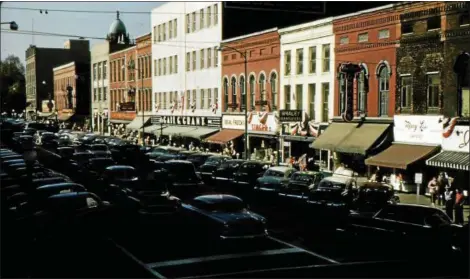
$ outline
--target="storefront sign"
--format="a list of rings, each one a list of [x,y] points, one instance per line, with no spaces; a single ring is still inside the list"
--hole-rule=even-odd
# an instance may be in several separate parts
[[[421,173],[415,173],[415,175],[414,180],[415,184],[422,184],[423,180],[423,174]]]
[[[153,116],[151,119],[152,124],[157,125],[162,124],[180,126],[202,126],[209,127],[220,128],[221,124],[221,117],[215,117],[193,116],[175,116]]]
[[[270,114],[266,112],[261,112],[257,113],[251,113],[247,116],[248,124],[248,132],[258,132],[269,133],[273,134],[277,132],[279,126],[279,122],[274,114]],[[245,130],[245,115],[223,115],[222,122],[222,129],[232,129]]]
[[[394,141],[404,143],[421,144],[425,144],[442,145],[443,120],[443,116],[432,116],[410,115],[399,115],[394,117]]]
[[[116,120],[126,120],[131,121],[136,117],[136,113],[134,112],[111,112],[111,119]]]
[[[470,148],[469,144],[470,138],[470,130],[469,126],[463,125],[461,126],[455,126],[455,127],[451,135],[447,138],[443,138],[442,143],[442,149],[448,151],[466,152],[470,152]]]
[[[301,122],[302,120],[302,110],[280,110],[280,121],[281,123],[288,122]]]
[[[120,111],[135,111],[135,102],[122,102],[124,103],[120,103]]]

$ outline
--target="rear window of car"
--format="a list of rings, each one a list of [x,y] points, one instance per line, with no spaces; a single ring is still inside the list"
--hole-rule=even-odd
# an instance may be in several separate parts
[[[273,170],[269,170],[269,169],[265,172],[264,176],[279,177],[284,177],[285,173],[280,171]]]
[[[338,189],[342,189],[346,188],[346,184],[342,182],[333,181],[327,180],[323,180],[319,183],[318,188],[323,188]]]
[[[295,181],[297,181],[309,183],[313,183],[314,181],[314,176],[306,174],[296,173],[292,176],[292,180]]]

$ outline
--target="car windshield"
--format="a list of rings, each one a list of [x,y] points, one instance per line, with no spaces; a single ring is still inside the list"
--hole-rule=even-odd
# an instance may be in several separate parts
[[[346,184],[342,182],[327,180],[322,180],[318,186],[318,188],[323,188],[338,189],[342,189],[346,188]]]
[[[285,173],[280,171],[268,169],[265,173],[264,176],[275,177],[284,177]]]
[[[313,183],[314,181],[314,177],[313,175],[298,173],[297,173],[293,175],[292,179],[293,181],[297,181],[309,183]]]
[[[214,164],[218,163],[223,160],[223,157],[222,157],[212,156],[214,157],[209,157],[206,161],[205,163],[209,163]]]
[[[167,154],[170,153],[169,150],[162,148],[154,148],[152,151],[152,152],[159,153]]]
[[[166,169],[173,174],[177,176],[180,175],[192,175],[195,173],[195,169],[193,165],[188,163],[187,164],[183,163],[168,163],[170,164],[165,164],[164,168]]]

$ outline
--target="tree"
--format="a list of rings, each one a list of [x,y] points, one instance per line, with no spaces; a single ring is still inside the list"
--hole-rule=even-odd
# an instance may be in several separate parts
[[[0,62],[0,76],[1,110],[4,111],[9,112],[13,109],[18,112],[24,111],[26,105],[25,82],[25,69],[19,58],[13,55],[9,55],[6,59]]]

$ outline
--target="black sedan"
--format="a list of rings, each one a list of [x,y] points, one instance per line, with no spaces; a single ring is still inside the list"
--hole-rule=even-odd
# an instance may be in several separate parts
[[[203,183],[201,178],[198,176],[192,163],[188,161],[178,160],[168,160],[163,165],[163,170],[167,175],[169,192],[179,198],[183,199],[191,198],[198,195],[205,194],[211,190]]]
[[[187,204],[183,204],[184,213],[187,221],[192,230],[196,229],[200,229],[203,236],[215,239],[238,239],[262,237],[267,237],[266,219],[263,217],[249,210],[246,204],[240,198],[230,195],[203,195],[193,199]]]

